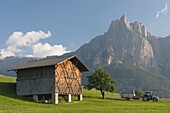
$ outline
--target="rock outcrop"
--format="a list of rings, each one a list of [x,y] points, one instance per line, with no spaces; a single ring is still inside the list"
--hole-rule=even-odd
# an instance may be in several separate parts
[[[102,35],[98,36],[93,39],[87,44],[83,45],[81,48],[76,51],[76,54],[86,61],[85,62],[90,60],[91,62],[90,66],[96,67],[97,66],[106,66],[110,64],[113,60],[117,62],[126,62],[130,64],[136,65],[143,69],[146,69],[154,67],[158,67],[155,55],[154,54],[153,48],[150,42],[151,39],[156,39],[156,37],[151,35],[146,29],[146,27],[139,22],[130,23],[127,18],[123,15],[120,19],[113,21],[112,22],[107,32]]]

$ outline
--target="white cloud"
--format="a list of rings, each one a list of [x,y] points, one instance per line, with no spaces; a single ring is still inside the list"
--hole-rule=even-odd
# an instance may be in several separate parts
[[[32,55],[25,55],[25,57],[35,57]]]
[[[161,12],[157,11],[156,16],[156,18],[158,18],[160,13]]]
[[[19,32],[15,32],[7,39],[6,43],[7,47],[3,49],[0,49],[1,53],[1,59],[6,57],[9,56],[15,56],[20,55],[30,57],[43,57],[53,55],[61,55],[70,51],[65,50],[68,48],[66,48],[61,45],[51,45],[48,43],[44,43],[46,44],[41,43],[40,41],[47,38],[50,38],[51,34],[49,30],[47,33],[46,33],[42,31],[32,31],[24,34],[25,33]]]
[[[162,14],[165,14],[166,15],[168,8],[168,7],[167,3],[166,3],[164,8],[161,10]]]
[[[157,11],[156,16],[156,18],[159,18],[160,15],[166,15],[168,10],[168,7],[167,2],[164,7],[164,8],[159,11]]]
[[[45,39],[50,37],[51,35],[51,34],[48,30],[48,33],[44,33],[43,31],[39,31],[35,32],[37,31],[31,31],[33,32],[28,32],[25,34],[24,34],[21,32],[14,32],[8,39],[6,43],[8,45],[7,50],[15,53],[20,52],[21,52],[21,48],[20,50],[19,47],[27,46],[31,46],[31,45],[36,43],[40,41],[41,39]]]
[[[38,43],[34,45],[33,48],[33,56],[38,57],[42,57],[54,55],[61,55],[65,53],[70,52],[65,50],[67,49],[61,45],[55,45],[53,46],[47,43],[43,44],[42,43]]]
[[[8,56],[15,56],[15,54],[13,52],[5,50],[6,49],[0,49],[0,59],[2,59]]]

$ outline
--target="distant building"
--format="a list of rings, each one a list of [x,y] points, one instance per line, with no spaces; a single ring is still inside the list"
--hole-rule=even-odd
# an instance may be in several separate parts
[[[79,100],[82,100],[82,72],[87,71],[88,71],[87,67],[75,56],[70,56],[72,57],[60,57],[47,59],[34,61],[24,63],[10,70],[16,71],[17,75],[17,82],[16,89],[17,95],[26,96],[33,96],[33,100],[38,100],[39,97],[45,97],[47,96],[51,98],[52,102],[52,103],[57,104],[59,95],[68,95],[68,102],[71,102],[71,95],[75,95],[79,96]]]

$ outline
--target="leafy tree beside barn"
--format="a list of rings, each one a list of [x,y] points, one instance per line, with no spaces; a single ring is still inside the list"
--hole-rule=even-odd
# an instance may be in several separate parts
[[[95,71],[88,76],[87,77],[88,83],[87,87],[90,91],[93,87],[94,88],[97,90],[100,90],[101,93],[104,100],[105,92],[105,91],[110,92],[114,92],[115,90],[115,83],[113,79],[111,77],[109,73],[108,75],[108,73],[103,70],[105,69],[95,69]]]

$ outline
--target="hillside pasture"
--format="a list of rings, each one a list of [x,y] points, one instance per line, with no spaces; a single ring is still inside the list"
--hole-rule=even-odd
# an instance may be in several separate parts
[[[162,99],[161,98],[159,102],[154,102],[150,101],[148,102],[144,102],[140,100],[137,101],[133,100],[127,101],[120,98],[119,94],[107,93],[106,94],[106,99],[102,99],[102,97],[100,93],[100,91],[96,91],[95,89],[89,90],[83,88],[83,94],[84,96],[83,101],[77,101],[77,97],[73,97],[74,102],[73,100],[71,103],[63,102],[63,101],[56,105],[52,104],[47,104],[40,102],[36,102],[26,98],[17,96],[15,93],[15,81],[16,79],[12,77],[8,77],[0,75],[0,113],[53,113],[51,112],[58,113],[114,113],[137,113],[135,112],[142,113],[169,113],[170,109],[170,99]]]

